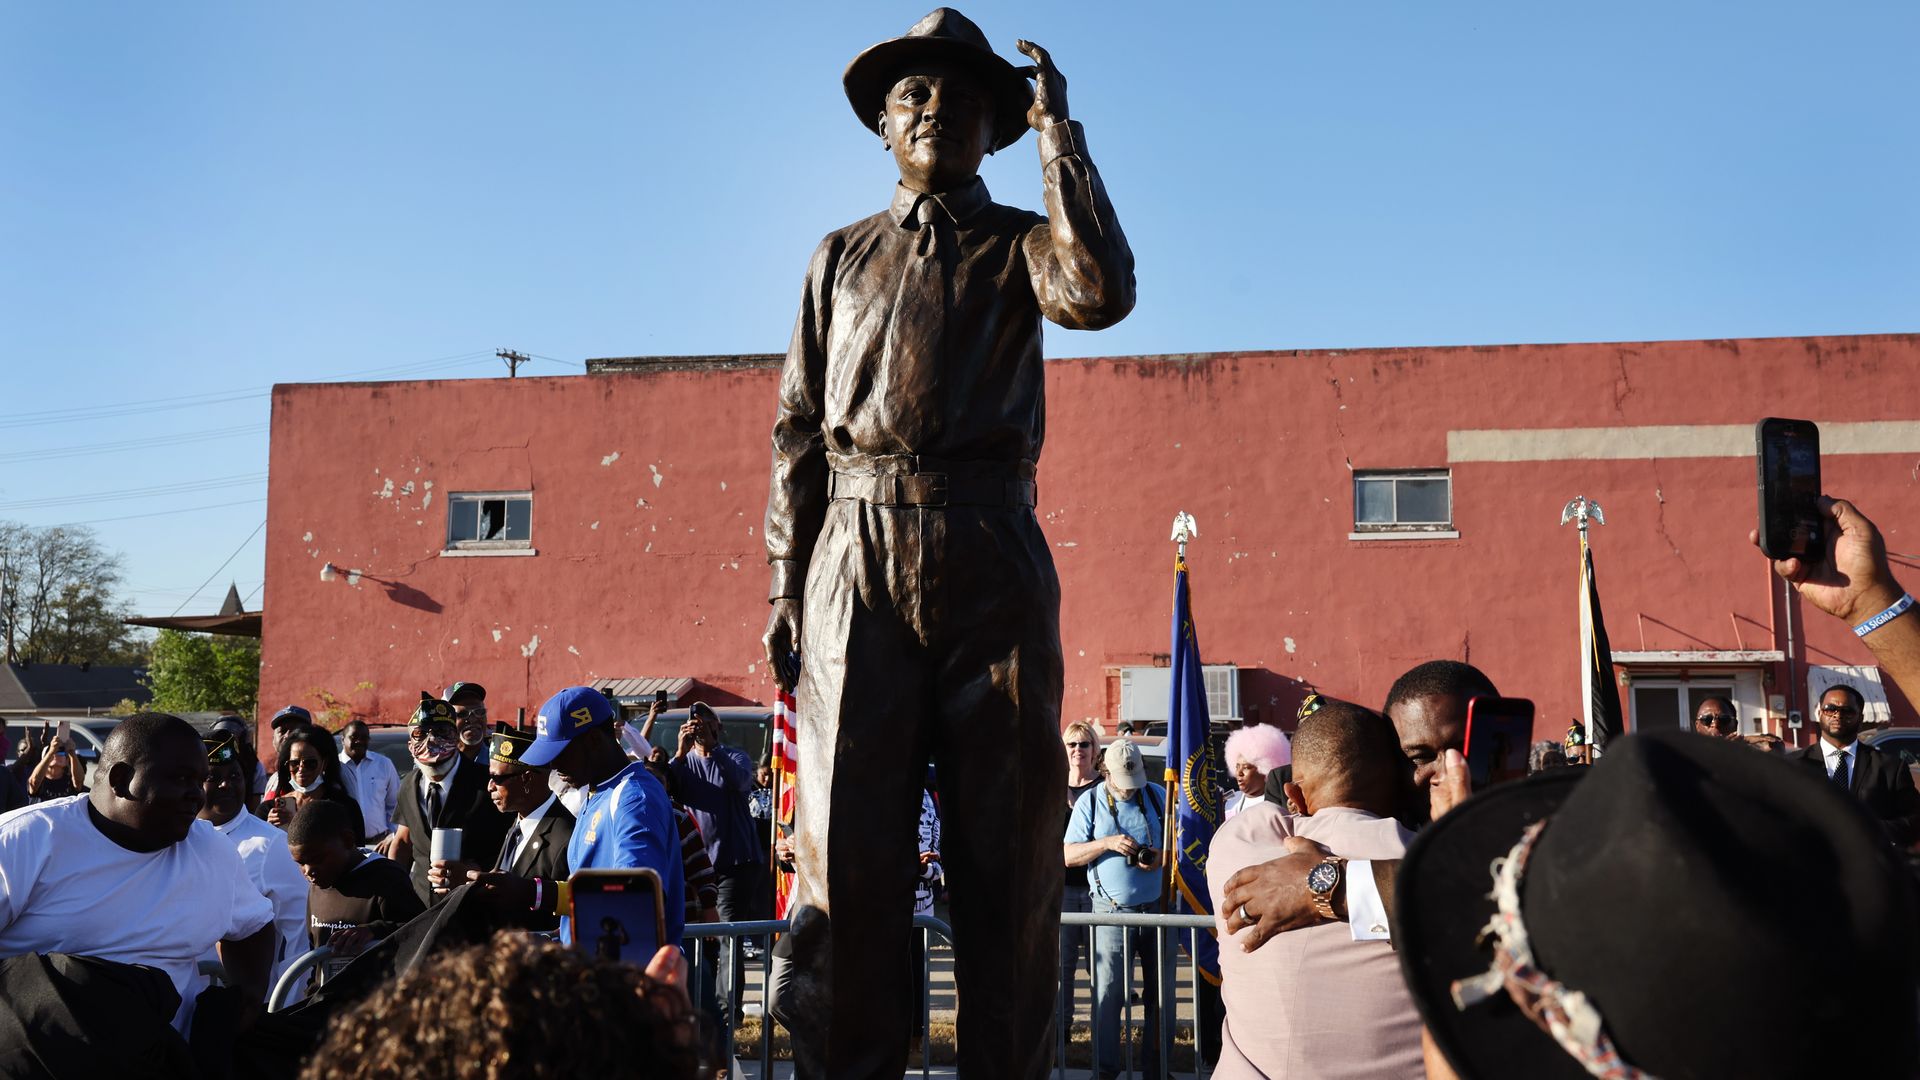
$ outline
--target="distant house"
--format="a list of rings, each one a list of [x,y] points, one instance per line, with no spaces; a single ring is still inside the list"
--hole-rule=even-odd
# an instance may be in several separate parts
[[[0,715],[84,716],[103,713],[128,698],[143,705],[151,699],[151,691],[140,682],[146,676],[146,668],[127,666],[16,663],[0,666]]]

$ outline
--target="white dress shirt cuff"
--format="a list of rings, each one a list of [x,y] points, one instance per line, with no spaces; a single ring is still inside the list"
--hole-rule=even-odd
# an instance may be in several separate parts
[[[1346,903],[1352,941],[1392,940],[1386,909],[1379,892],[1369,860],[1350,860],[1346,865]]]

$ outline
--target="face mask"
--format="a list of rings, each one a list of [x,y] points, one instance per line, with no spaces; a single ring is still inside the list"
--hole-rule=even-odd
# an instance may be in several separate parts
[[[292,779],[290,773],[289,778],[289,785],[296,792],[303,794],[309,794],[321,788],[324,776],[317,777],[315,781],[308,785],[303,785]]]
[[[440,736],[430,736],[425,743],[412,749],[412,754],[415,760],[430,767],[446,763],[456,752],[456,740]]]

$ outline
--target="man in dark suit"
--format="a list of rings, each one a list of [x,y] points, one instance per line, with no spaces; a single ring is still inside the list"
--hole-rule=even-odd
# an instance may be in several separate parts
[[[1856,740],[1863,721],[1864,699],[1857,689],[1844,683],[1831,686],[1822,694],[1817,715],[1821,737],[1816,743],[1794,754],[1810,768],[1818,768],[1832,783],[1852,793],[1882,825],[1891,841],[1902,848],[1913,842],[1920,827],[1920,793],[1905,762]]]
[[[454,887],[488,870],[504,872],[528,880],[564,881],[570,877],[568,848],[576,818],[559,800],[549,785],[550,768],[525,766],[519,760],[536,735],[503,726],[492,733],[488,758],[487,784],[493,806],[514,821],[490,861],[433,862],[428,879],[436,889]],[[500,912],[507,923],[532,930],[551,931],[558,927],[558,916],[505,906]],[[481,899],[499,897],[499,890],[476,892]],[[483,855],[477,848],[471,854]]]
[[[408,747],[415,764],[402,780],[395,814],[399,826],[391,850],[382,849],[391,858],[411,865],[411,880],[417,894],[430,906],[447,896],[444,891],[436,892],[429,882],[432,832],[436,829],[463,829],[461,853],[489,860],[497,853],[513,819],[497,808],[489,797],[484,769],[460,755],[453,706],[424,692],[421,702],[409,720]],[[408,836],[404,842],[396,836],[403,829]]]

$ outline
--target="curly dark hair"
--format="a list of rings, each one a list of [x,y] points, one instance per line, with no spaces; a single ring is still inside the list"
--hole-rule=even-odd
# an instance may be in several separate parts
[[[490,942],[447,952],[387,985],[335,1019],[302,1073],[303,1080],[467,1080],[517,1078],[578,1080],[582,1076],[634,1075],[675,1080],[697,1076],[697,1024],[686,992],[653,979],[636,966],[601,960],[555,943],[531,939],[524,931],[502,930]]]

